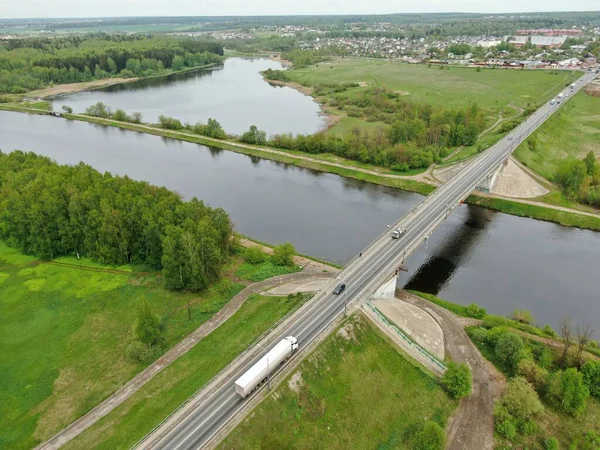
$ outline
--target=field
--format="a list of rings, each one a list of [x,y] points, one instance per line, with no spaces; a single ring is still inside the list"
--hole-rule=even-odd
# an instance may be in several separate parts
[[[549,179],[553,178],[560,161],[570,157],[582,159],[588,151],[592,151],[600,158],[600,97],[589,96],[585,92],[580,92],[564,104],[558,112],[541,126],[532,136],[537,142],[536,150],[531,149],[526,142],[519,146],[515,153],[517,158],[534,171]]]
[[[128,400],[77,438],[62,448],[69,449],[95,448],[102,449],[129,448],[160,422],[243,351],[280,318],[303,302],[305,298],[267,297],[255,295],[248,299],[236,313],[227,321],[154,378]]]
[[[478,71],[474,68],[446,67],[441,71],[439,66],[415,65],[397,62],[357,59],[335,59],[337,60],[286,72],[293,82],[312,85],[349,82],[366,83],[367,86],[381,86],[404,95],[407,101],[423,102],[451,109],[468,106],[475,103],[487,113],[491,125],[501,111],[505,117],[515,108],[525,108],[530,105],[536,106],[548,100],[580,74],[564,71],[553,72],[545,71],[502,69],[482,69]],[[360,91],[361,87],[350,89],[348,93]]]
[[[109,268],[84,260],[65,257],[53,262],[42,262],[19,253],[0,242],[0,346],[2,353],[0,366],[0,448],[31,448],[95,406],[145,366],[128,362],[124,352],[131,340],[139,299],[146,299],[154,310],[167,320],[166,341],[171,346],[211,317],[243,286],[224,281],[207,292],[198,294],[169,292],[162,288],[162,283],[156,272],[142,272],[143,268],[129,267]],[[192,319],[188,321],[187,310],[188,300],[191,304]]]
[[[346,325],[331,336],[310,356],[300,365],[298,370],[264,401],[220,445],[220,449],[262,448],[311,449],[382,449],[413,448],[412,439],[425,422],[432,421],[444,428],[457,403],[447,397],[435,380],[408,361],[360,316],[353,316]]]

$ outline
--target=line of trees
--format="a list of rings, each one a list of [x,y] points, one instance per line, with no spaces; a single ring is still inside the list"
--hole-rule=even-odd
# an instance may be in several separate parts
[[[115,76],[128,77],[142,77],[161,74],[169,69],[180,70],[222,61],[223,46],[213,41],[139,36],[131,39],[116,40],[104,37],[80,37],[58,38],[51,41],[33,39],[9,40],[7,44],[0,44],[0,93],[21,93],[44,87],[51,83],[70,83],[87,81]]]
[[[0,152],[0,238],[27,254],[33,254],[45,259],[65,255],[85,256],[110,264],[146,264],[162,271],[167,286],[172,289],[200,290],[219,277],[221,269],[231,250],[233,227],[225,211],[208,207],[196,198],[185,202],[175,193],[163,188],[106,173],[102,174],[83,163],[73,166],[58,165],[48,158],[20,151],[15,151],[9,154]]]

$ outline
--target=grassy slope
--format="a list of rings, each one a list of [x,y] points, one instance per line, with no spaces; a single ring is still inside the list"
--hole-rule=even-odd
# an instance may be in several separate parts
[[[355,328],[349,333],[356,338],[348,340],[339,331],[327,339],[299,368],[303,383],[298,395],[289,386],[289,379],[278,388],[277,392],[259,405],[250,416],[235,429],[220,446],[221,449],[259,448],[314,449],[340,449],[407,448],[409,439],[417,427],[429,420],[437,422],[443,427],[457,403],[447,397],[435,380],[408,361],[360,316],[351,318]]]
[[[508,105],[524,108],[530,103],[535,105],[548,100],[573,79],[574,75],[570,72],[562,71],[555,75],[547,71],[506,70],[502,69],[484,69],[478,72],[473,68],[452,67],[448,70],[440,70],[438,66],[414,65],[400,63],[359,59],[339,59],[331,62],[287,72],[293,81],[313,85],[327,83],[352,82],[365,82],[370,86],[384,86],[392,90],[407,92],[406,99],[411,101],[424,102],[448,108],[464,107],[475,103],[491,116],[495,116]],[[361,87],[353,89],[358,92]]]
[[[584,433],[591,430],[600,431],[600,401],[592,397],[588,397],[586,410],[582,416],[575,418],[558,410],[544,401],[543,395],[539,396],[544,404],[545,410],[536,420],[537,428],[536,433],[529,437],[522,437],[516,448],[542,448],[543,443],[549,436],[556,436],[559,440],[562,448],[577,449],[590,448],[576,445],[582,444]],[[509,378],[510,374],[505,366],[496,356],[493,347],[488,344],[472,340],[484,356]],[[495,438],[498,445],[505,444],[511,446],[509,442],[505,441],[502,437],[496,434]]]
[[[526,142],[520,145],[515,152],[516,157],[526,165],[539,174],[549,179],[553,178],[560,161],[570,157],[582,159],[589,150],[594,151],[596,155],[600,157],[600,97],[587,96],[584,92],[580,92],[564,104],[558,112],[541,126],[532,136],[539,142],[536,151],[532,153]]]
[[[250,345],[275,322],[298,305],[303,300],[280,297],[267,297],[254,295],[231,318],[154,378],[122,405],[63,448],[68,449],[95,448],[102,449],[129,448],[160,422]]]
[[[155,311],[167,318],[167,342],[170,347],[217,312],[242,287],[224,283],[210,292],[198,294],[169,292],[164,289],[156,273],[143,274],[127,267],[130,273],[111,273],[38,262],[32,257],[22,255],[0,242],[0,346],[2,353],[0,366],[0,448],[31,448],[40,440],[47,438],[90,409],[143,368],[126,360],[124,352],[131,339],[138,300],[146,298]],[[88,261],[61,258],[60,262],[98,267]],[[192,303],[192,320],[188,322],[186,306],[189,299]]]

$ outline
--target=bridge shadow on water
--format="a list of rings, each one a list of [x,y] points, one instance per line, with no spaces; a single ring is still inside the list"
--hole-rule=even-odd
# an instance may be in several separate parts
[[[460,220],[451,222],[447,220],[436,232],[445,231],[436,241],[433,245],[429,244],[428,256],[424,262],[410,277],[402,289],[419,291],[436,295],[445,288],[459,267],[469,259],[475,249],[477,244],[486,233],[487,228],[495,212],[474,206],[465,206],[466,213],[462,213]],[[456,210],[454,214],[461,214],[461,210]]]

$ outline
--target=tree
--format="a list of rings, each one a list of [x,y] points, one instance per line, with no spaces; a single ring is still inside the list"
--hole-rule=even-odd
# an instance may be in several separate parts
[[[576,354],[575,363],[580,368],[583,364],[583,360],[582,358],[583,352],[590,341],[594,331],[592,327],[592,322],[583,322],[578,325],[576,331],[576,344],[577,350]]]
[[[505,410],[511,416],[518,420],[526,421],[532,419],[544,410],[543,406],[538,395],[531,384],[525,378],[517,376],[509,381],[506,392],[499,401],[499,406]]]
[[[471,369],[465,364],[458,364],[450,362],[448,365],[447,369],[442,378],[442,384],[446,390],[452,397],[457,399],[465,397],[471,393],[472,381]]]
[[[73,109],[70,107],[66,105],[64,105],[63,104],[62,109],[65,113],[69,113],[69,114],[73,113]]]
[[[445,432],[436,422],[426,422],[422,430],[417,433],[413,438],[412,447],[415,450],[442,450],[445,445]]]
[[[583,380],[585,384],[588,388],[591,395],[595,397],[600,399],[600,360],[588,360],[581,368],[581,372],[583,376]]]
[[[558,167],[555,177],[556,182],[562,186],[566,195],[575,199],[580,199],[584,195],[585,185],[586,181],[590,182],[587,177],[587,169],[586,164],[582,161],[574,159],[570,159],[561,163]]]
[[[570,368],[564,371],[558,371],[551,375],[548,384],[547,391],[549,399],[559,408],[571,415],[577,417],[585,410],[586,401],[590,393],[586,385],[583,380],[583,374],[579,372],[574,368]]]
[[[559,364],[561,367],[565,367],[567,363],[568,353],[569,349],[571,345],[571,337],[572,329],[571,322],[569,318],[564,318],[561,323],[560,331],[561,339],[563,343],[563,350],[560,357]]]
[[[519,362],[522,358],[525,347],[522,338],[514,333],[510,332],[505,332],[498,340],[495,346],[495,352],[499,359],[513,369],[516,369]]]
[[[178,55],[177,55],[173,57],[171,66],[173,70],[178,71],[183,70],[185,67],[185,61],[183,57]]]
[[[252,125],[247,132],[243,133],[241,137],[240,136],[240,141],[246,143],[256,145],[265,145],[267,141],[265,132],[260,130],[254,125]]]
[[[596,169],[597,166],[596,157],[593,151],[589,151],[586,155],[584,159],[584,162],[587,170],[587,174],[592,177],[594,176]]]
[[[559,442],[557,438],[555,437],[549,437],[545,442],[545,450],[559,450]]]
[[[110,73],[114,75],[115,74],[118,72],[117,66],[113,58],[109,57],[107,60],[107,64],[108,70]]]
[[[140,124],[142,121],[142,113],[140,112],[134,112],[130,117],[130,121],[131,123]]]
[[[295,247],[290,243],[284,243],[274,247],[273,252],[273,261],[276,265],[281,266],[293,266],[293,257],[295,253]]]
[[[140,303],[138,310],[137,319],[134,330],[136,339],[147,346],[150,347],[156,346],[162,344],[164,340],[160,317],[152,311],[146,299],[143,299]]]

